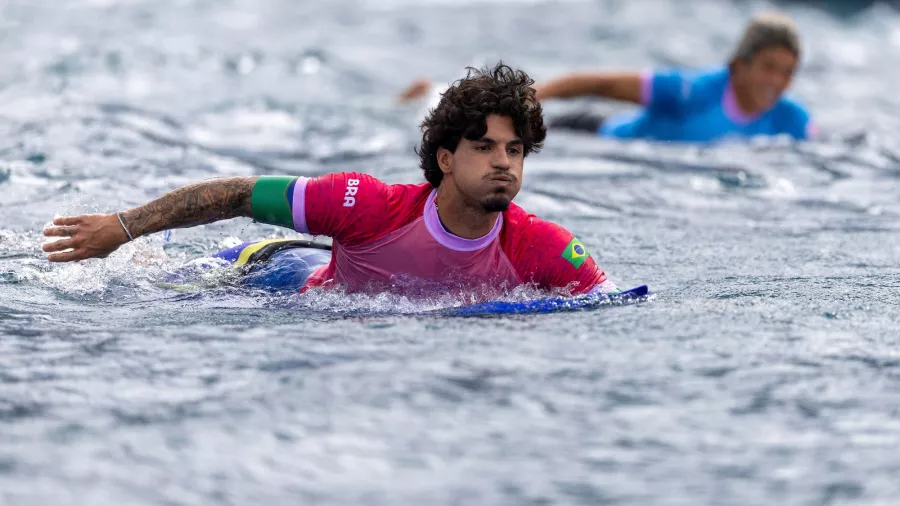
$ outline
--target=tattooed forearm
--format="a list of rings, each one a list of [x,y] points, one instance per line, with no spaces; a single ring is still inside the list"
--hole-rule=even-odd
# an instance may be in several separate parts
[[[257,177],[239,177],[214,179],[190,185],[173,191],[143,206],[126,211],[122,215],[127,227],[135,237],[173,228],[188,227],[241,216],[251,217],[251,193]]]

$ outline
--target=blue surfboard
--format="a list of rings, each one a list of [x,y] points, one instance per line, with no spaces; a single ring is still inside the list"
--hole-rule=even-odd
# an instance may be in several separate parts
[[[442,313],[454,316],[480,316],[514,314],[532,314],[549,313],[587,309],[604,305],[639,301],[650,295],[649,289],[645,284],[631,289],[612,294],[592,294],[570,297],[553,297],[522,301],[490,301],[467,306],[443,310]]]

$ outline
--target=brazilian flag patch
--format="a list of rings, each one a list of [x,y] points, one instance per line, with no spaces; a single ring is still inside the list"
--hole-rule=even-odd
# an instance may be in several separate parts
[[[580,268],[589,256],[589,254],[584,246],[577,238],[573,238],[571,242],[566,247],[561,256],[570,263],[577,269]]]

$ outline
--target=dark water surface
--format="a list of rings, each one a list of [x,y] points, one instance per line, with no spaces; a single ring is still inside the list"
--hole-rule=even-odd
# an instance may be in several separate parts
[[[286,235],[282,230],[238,220],[137,241],[103,261],[50,267],[40,252],[40,228],[56,214],[122,209],[194,180],[215,176],[364,170],[391,182],[420,181],[414,153],[420,110],[393,108],[390,98],[412,78],[457,79],[464,65],[502,58],[542,79],[572,69],[722,62],[747,16],[768,5],[760,2],[682,1],[416,1],[6,0],[0,18],[0,460],[0,505],[239,504],[616,504],[645,505],[894,504],[900,494],[900,273],[900,143],[899,94],[900,14],[880,5],[846,18],[791,3],[809,50],[793,92],[812,107],[826,138],[814,143],[769,142],[704,148],[615,142],[554,133],[543,153],[528,160],[521,206],[573,230],[619,285],[650,284],[659,294],[649,303],[546,316],[464,319],[364,314],[420,311],[422,304],[390,297],[274,297],[245,293],[224,282],[202,293],[165,291],[151,282],[167,269],[244,240]],[[586,105],[558,103],[546,107],[552,115]]]

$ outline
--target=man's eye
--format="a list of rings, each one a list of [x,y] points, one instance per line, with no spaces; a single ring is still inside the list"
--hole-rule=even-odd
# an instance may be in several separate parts
[[[477,150],[485,152],[490,151],[490,146],[486,145],[479,145],[481,146],[476,146],[476,148]]]
[[[519,155],[520,153],[520,149],[516,148],[509,148],[508,151],[511,154],[515,155]]]

